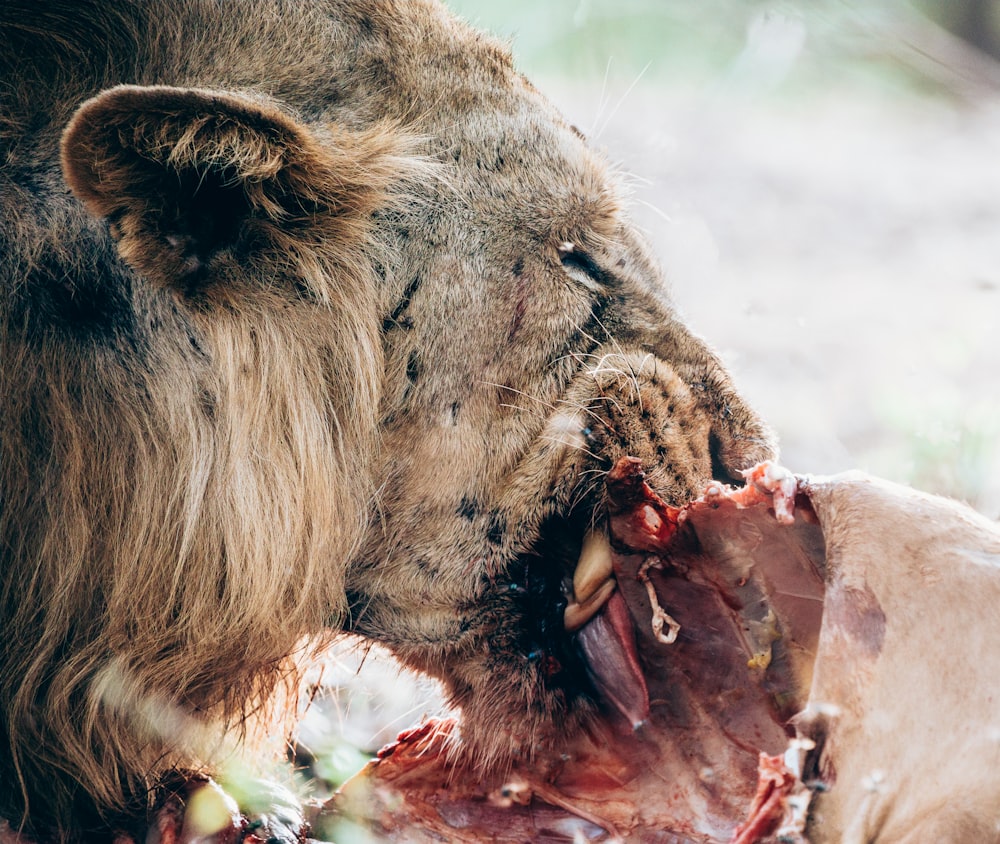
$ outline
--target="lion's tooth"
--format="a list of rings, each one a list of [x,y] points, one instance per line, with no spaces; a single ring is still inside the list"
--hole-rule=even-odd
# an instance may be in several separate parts
[[[575,600],[579,603],[585,603],[613,574],[612,556],[609,541],[605,533],[598,531],[591,531],[585,537],[578,562],[573,575],[573,591]]]
[[[608,579],[585,602],[574,602],[567,605],[564,614],[564,626],[567,632],[575,632],[587,624],[608,601],[615,590],[617,584],[614,579]]]

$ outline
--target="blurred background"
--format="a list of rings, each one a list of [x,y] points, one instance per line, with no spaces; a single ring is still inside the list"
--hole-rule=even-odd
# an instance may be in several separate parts
[[[741,388],[781,435],[783,464],[798,473],[827,473],[856,468],[966,501],[993,519],[1000,511],[1000,2],[985,0],[803,0],[794,3],[747,0],[447,0],[457,14],[509,41],[519,66],[621,170],[632,191],[632,211],[664,262],[678,305],[691,324],[724,354]],[[369,752],[441,705],[432,683],[399,673],[390,659],[371,653],[356,677],[360,656],[347,655],[323,676],[339,695],[339,707],[314,707],[304,737],[317,751],[318,773],[331,785],[359,766]]]
[[[967,501],[992,518],[1000,516],[1000,2],[993,0],[810,0],[796,3],[744,0],[449,0],[449,6],[469,21],[508,39],[520,66],[626,175],[633,190],[633,212],[663,259],[678,304],[691,323],[723,353],[744,391],[781,435],[783,463],[798,473],[829,473],[853,467]]]

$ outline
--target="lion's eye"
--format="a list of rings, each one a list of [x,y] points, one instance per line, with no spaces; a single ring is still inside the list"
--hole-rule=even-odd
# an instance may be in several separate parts
[[[568,275],[588,289],[597,292],[605,291],[612,281],[610,275],[597,264],[592,257],[578,249],[574,244],[567,242],[560,245],[559,250],[561,262]]]

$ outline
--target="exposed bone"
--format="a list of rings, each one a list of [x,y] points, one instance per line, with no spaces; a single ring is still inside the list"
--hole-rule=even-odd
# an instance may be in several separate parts
[[[488,778],[455,762],[455,739],[438,726],[434,745],[412,739],[428,732],[410,731],[342,791],[323,813],[337,819],[353,807],[366,827],[415,844],[442,842],[605,840],[599,828],[626,844],[671,840],[720,844],[803,842],[995,841],[1000,789],[993,749],[1000,739],[994,695],[1000,670],[994,629],[982,623],[983,605],[1000,605],[1000,533],[996,524],[959,505],[861,475],[799,479],[795,511],[816,514],[784,527],[774,518],[772,496],[755,485],[736,490],[714,483],[705,499],[685,507],[676,538],[643,537],[640,508],[651,500],[636,471],[609,498],[618,587],[600,614],[575,635],[601,706],[587,726],[537,757]],[[665,648],[651,634],[644,577],[684,627],[676,648]],[[486,797],[513,781],[533,798],[501,809]],[[614,650],[623,640],[614,624],[624,616],[627,623],[637,622],[634,653]],[[770,665],[747,667],[747,656],[763,654],[781,634]],[[924,622],[947,612],[950,630]],[[646,684],[648,712],[640,711],[642,683]],[[899,694],[900,689],[931,688],[928,694]],[[845,582],[855,586],[847,595],[836,593]],[[625,731],[618,715],[640,728]]]
[[[602,531],[591,531],[585,537],[578,562],[573,577],[573,592],[576,603],[585,603],[613,574],[613,568],[610,544],[607,535]]]
[[[531,803],[533,792],[531,786],[521,779],[515,779],[507,782],[500,788],[488,795],[489,802],[500,808],[509,808],[515,805],[525,806]]]
[[[657,558],[651,558],[640,567],[638,578],[646,588],[652,611],[652,627],[654,635],[659,642],[669,645],[674,643],[681,628],[679,623],[668,614],[659,603],[655,589],[648,576],[648,570]],[[665,624],[668,628],[666,633],[662,632]]]
[[[805,835],[809,814],[809,810],[813,795],[811,791],[803,787],[798,787],[798,790],[793,791],[786,800],[785,812],[780,825],[774,834],[775,841],[792,844],[801,844],[808,841]]]
[[[776,519],[783,524],[792,524],[794,520],[794,509],[795,499],[798,489],[798,482],[794,475],[786,469],[769,461],[765,461],[743,473],[748,485],[754,487],[760,491],[771,495]]]
[[[612,822],[586,810],[579,802],[573,801],[564,795],[557,789],[540,783],[535,789],[535,793],[549,803],[562,808],[594,825],[604,829],[611,838],[612,843],[622,841],[621,834]],[[574,836],[574,841],[578,840],[578,836]]]
[[[614,579],[607,579],[588,600],[581,603],[575,602],[568,604],[564,613],[564,627],[569,632],[574,632],[584,626],[607,602],[616,589],[617,584]]]

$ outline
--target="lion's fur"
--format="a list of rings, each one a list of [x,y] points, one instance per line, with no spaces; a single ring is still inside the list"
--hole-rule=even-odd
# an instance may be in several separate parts
[[[288,715],[294,706],[269,706],[283,682],[295,693],[297,655],[337,624],[384,642],[410,664],[438,675],[469,714],[465,741],[496,763],[555,737],[589,710],[586,692],[552,683],[528,653],[536,634],[518,578],[547,518],[599,506],[598,475],[618,453],[635,453],[659,467],[652,477],[666,498],[687,497],[718,465],[730,472],[772,452],[771,436],[735,393],[718,359],[677,320],[654,261],[627,221],[615,173],[514,69],[505,49],[451,18],[432,0],[246,0],[238,6],[202,0],[6,0],[0,13],[0,540],[3,555],[0,603],[0,816],[25,817],[31,830],[70,838],[144,810],[164,773],[212,764],[217,736]]]

